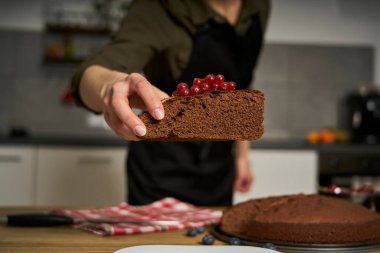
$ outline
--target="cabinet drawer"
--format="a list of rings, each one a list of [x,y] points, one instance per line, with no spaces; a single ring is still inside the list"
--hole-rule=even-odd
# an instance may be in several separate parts
[[[125,162],[126,148],[109,148],[89,147],[85,148],[69,147],[65,148],[59,147],[49,147],[45,148],[41,147],[38,150],[37,196],[37,205],[70,206],[104,206],[113,205],[125,200]]]
[[[29,206],[34,204],[34,190],[35,168],[36,164],[35,159],[35,149],[32,147],[0,147],[0,206]]]

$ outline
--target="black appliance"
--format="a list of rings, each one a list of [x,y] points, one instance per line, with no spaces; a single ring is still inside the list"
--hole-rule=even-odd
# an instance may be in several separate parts
[[[376,146],[364,144],[359,144],[351,145],[349,144],[344,147],[338,148],[327,148],[319,152],[319,192],[326,195],[340,197],[362,205],[380,212],[380,149]]]
[[[380,148],[366,145],[357,145],[353,146],[349,146],[334,150],[332,149],[320,150],[319,155],[318,167],[319,173],[319,186],[326,186],[337,185],[351,188],[356,186],[352,185],[354,177],[358,177],[372,179],[380,179]]]
[[[357,143],[376,144],[380,144],[380,93],[379,88],[362,86],[357,90],[350,92],[340,101],[338,110],[339,122],[339,127],[348,130],[352,135],[353,142]]]

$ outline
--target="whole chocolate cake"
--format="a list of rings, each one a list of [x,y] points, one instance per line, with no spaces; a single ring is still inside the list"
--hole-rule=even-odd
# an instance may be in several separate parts
[[[233,91],[213,91],[197,95],[181,97],[171,97],[163,102],[165,113],[164,119],[160,120],[156,120],[151,117],[149,113],[145,112],[140,116],[147,128],[147,134],[142,138],[147,140],[174,141],[213,140],[254,140],[260,138],[263,133],[263,124],[264,96],[260,91],[254,90],[235,90]]]
[[[220,227],[223,232],[233,236],[256,242],[288,243],[323,244],[349,244],[380,243],[380,215],[366,208],[348,201],[331,197],[316,195],[292,195],[254,199],[234,206],[225,210],[222,218]]]

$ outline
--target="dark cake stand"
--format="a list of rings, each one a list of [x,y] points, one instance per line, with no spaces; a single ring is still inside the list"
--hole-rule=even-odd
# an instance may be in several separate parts
[[[302,244],[280,243],[272,243],[275,245],[278,251],[289,253],[302,253],[306,252],[311,253],[315,252],[318,253],[323,252],[346,253],[354,253],[369,252],[373,252],[380,249],[380,244]],[[225,242],[229,242],[231,238],[236,237],[227,234],[220,230],[219,226],[214,226],[211,231],[214,236],[218,239]],[[273,242],[257,242],[240,239],[242,245],[248,246],[263,247],[267,243],[271,243]]]

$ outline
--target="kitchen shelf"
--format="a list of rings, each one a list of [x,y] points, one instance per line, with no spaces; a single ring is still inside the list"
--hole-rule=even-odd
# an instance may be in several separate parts
[[[45,28],[46,33],[70,34],[77,34],[94,35],[105,36],[110,35],[112,31],[109,28],[105,27],[104,28],[98,27],[88,27],[78,26],[58,25],[53,25],[47,24]]]
[[[48,25],[47,23],[45,33],[45,52],[42,63],[45,65],[48,64],[53,65],[76,65],[80,63],[92,53],[96,51],[109,41],[111,30],[105,27],[100,28],[92,27],[88,27],[77,25],[73,26],[63,25]]]
[[[77,64],[81,63],[84,59],[85,58],[53,58],[45,56],[43,60],[43,63],[46,64]]]

